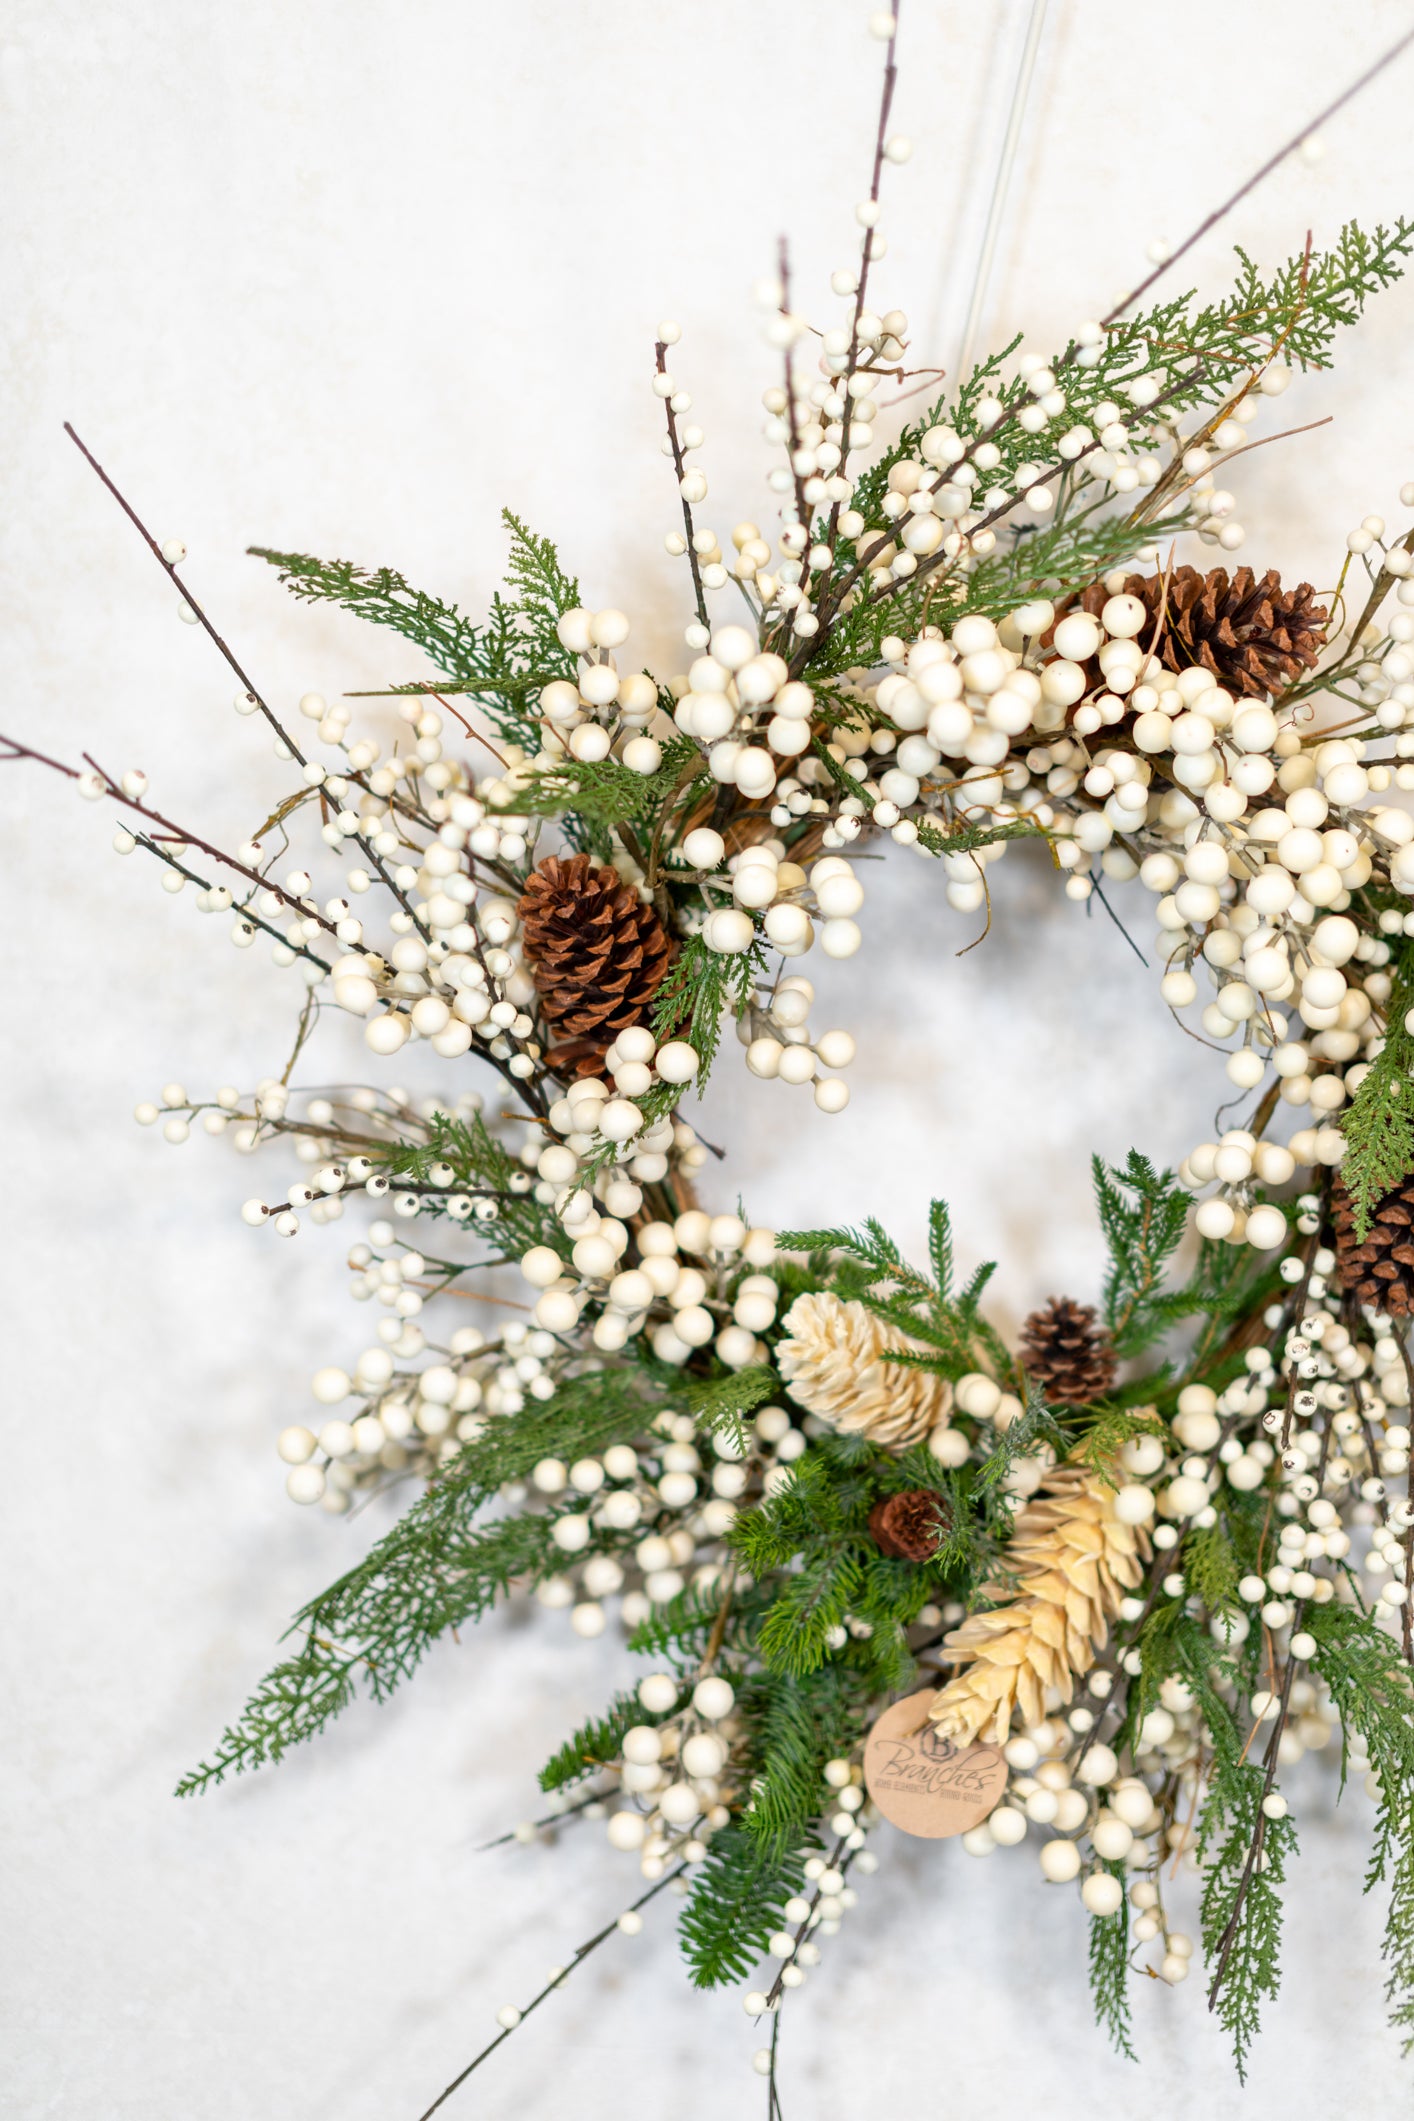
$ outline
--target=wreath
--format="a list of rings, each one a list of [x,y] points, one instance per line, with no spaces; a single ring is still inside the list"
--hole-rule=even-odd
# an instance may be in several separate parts
[[[775,2116],[781,2013],[853,1906],[886,1820],[982,1857],[1020,1845],[1087,1913],[1096,2015],[1127,2052],[1131,1968],[1180,1984],[1196,1965],[1242,2069],[1278,1972],[1282,1885],[1297,1831],[1282,1780],[1303,1753],[1335,1747],[1376,1800],[1370,1880],[1390,1886],[1387,1971],[1393,2022],[1414,2038],[1414,1767],[1409,1323],[1414,1304],[1414,815],[1396,797],[1414,785],[1414,536],[1371,514],[1348,537],[1329,591],[1225,563],[1244,541],[1227,475],[1294,372],[1327,367],[1337,334],[1404,268],[1414,226],[1358,228],[1267,273],[1241,252],[1229,291],[1150,298],[1165,265],[1048,359],[1008,344],[899,425],[889,395],[911,396],[908,318],[880,302],[880,178],[909,148],[890,128],[896,19],[871,18],[887,59],[858,265],[831,280],[840,319],[818,333],[792,305],[785,268],[764,290],[771,525],[714,532],[675,324],[659,326],[653,373],[682,521],[666,538],[688,581],[683,670],[660,678],[636,666],[623,611],[588,608],[552,545],[508,513],[508,583],[479,623],[388,570],[256,548],[298,598],[334,603],[413,642],[433,671],[396,686],[398,737],[354,731],[350,705],[308,694],[285,716],[251,682],[179,569],[73,434],[237,679],[236,710],[267,722],[291,784],[249,843],[221,849],[156,806],[143,776],[4,743],[122,813],[116,849],[156,860],[165,884],[292,975],[299,1031],[281,1072],[198,1099],[174,1083],[136,1114],[173,1144],[200,1132],[294,1153],[295,1178],[246,1202],[244,1222],[284,1238],[364,1210],[347,1262],[376,1323],[361,1351],[312,1378],[317,1414],[278,1435],[289,1497],[338,1516],[385,1492],[406,1503],[365,1557],[296,1615],[289,1647],[180,1794],[278,1760],[365,1694],[385,1700],[443,1636],[525,1589],[580,1638],[621,1627],[643,1673],[545,1765],[543,1810],[514,1839],[587,1823],[635,1876],[629,1903],[570,1964],[681,1895],[680,1943],[697,1984],[742,1983]],[[1016,839],[1042,840],[1070,901],[1135,880],[1156,899],[1163,1004],[1214,1051],[1242,1118],[1166,1172],[1137,1153],[1094,1176],[1109,1265],[1095,1302],[1057,1296],[1007,1345],[983,1309],[990,1266],[960,1276],[946,1206],[932,1206],[927,1265],[909,1263],[882,1225],[777,1232],[722,1207],[690,1109],[734,1023],[747,1073],[844,1113],[854,1037],[815,1025],[807,955],[852,956],[865,892],[850,850],[892,839],[959,914],[991,923],[990,872]],[[446,1065],[446,1093],[291,1087],[307,1039],[344,1016],[382,1062],[421,1041]],[[495,1266],[519,1271],[525,1301],[457,1318]],[[1177,1929],[1171,1879],[1200,1874],[1201,1941]],[[455,2083],[562,1983],[560,1969]]]

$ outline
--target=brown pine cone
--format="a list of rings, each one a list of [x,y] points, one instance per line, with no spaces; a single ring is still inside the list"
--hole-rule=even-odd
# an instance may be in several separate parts
[[[1151,619],[1138,638],[1147,649],[1157,636],[1156,654],[1166,667],[1176,672],[1195,665],[1209,670],[1220,685],[1239,697],[1267,698],[1316,664],[1325,638],[1326,608],[1313,603],[1312,585],[1303,582],[1293,591],[1284,590],[1275,569],[1258,580],[1248,567],[1231,576],[1221,567],[1204,574],[1184,565],[1166,577],[1130,575],[1124,590],[1144,602]],[[1111,592],[1100,582],[1084,591],[1081,606],[1097,618]]]
[[[609,867],[596,866],[586,854],[542,859],[530,877],[519,905],[525,954],[538,990],[542,1015],[557,1040],[546,1056],[550,1068],[557,1073],[583,1076],[602,1072],[604,1054],[620,1032],[644,1022],[673,955],[673,946],[655,911]]]
[[[1332,1192],[1332,1215],[1336,1236],[1337,1269],[1343,1289],[1360,1304],[1391,1317],[1414,1317],[1414,1175],[1408,1176],[1385,1194],[1374,1209],[1364,1241],[1357,1241],[1353,1201],[1344,1185],[1337,1178]]]
[[[1105,1330],[1098,1325],[1096,1309],[1061,1296],[1030,1315],[1024,1324],[1020,1353],[1027,1374],[1050,1404],[1089,1404],[1102,1397],[1114,1380],[1119,1363]]]
[[[928,1561],[937,1551],[949,1526],[950,1514],[946,1500],[933,1490],[915,1489],[888,1496],[875,1503],[869,1514],[868,1529],[876,1544],[885,1556],[919,1562]]]

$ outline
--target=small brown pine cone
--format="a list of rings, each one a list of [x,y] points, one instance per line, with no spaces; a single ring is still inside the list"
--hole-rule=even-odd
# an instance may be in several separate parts
[[[549,858],[536,865],[519,905],[525,953],[537,987],[542,1014],[556,1041],[546,1057],[555,1073],[581,1075],[602,1073],[604,1054],[620,1032],[646,1022],[654,996],[671,962],[674,948],[655,911],[608,866],[596,866],[586,854]]]
[[[1408,1176],[1385,1194],[1374,1208],[1363,1243],[1356,1237],[1354,1205],[1345,1186],[1337,1179],[1332,1192],[1332,1216],[1336,1237],[1337,1269],[1343,1289],[1362,1305],[1394,1318],[1414,1317],[1414,1175]]]
[[[950,1513],[945,1499],[934,1491],[915,1489],[888,1496],[875,1503],[869,1514],[868,1529],[877,1546],[885,1556],[917,1562],[927,1561],[937,1552],[948,1527]]]
[[[1315,603],[1309,582],[1286,591],[1274,569],[1258,579],[1250,568],[1240,568],[1231,578],[1223,567],[1204,573],[1185,565],[1165,576],[1128,576],[1124,590],[1144,603],[1151,618],[1138,637],[1173,672],[1196,666],[1210,671],[1219,684],[1238,697],[1268,698],[1317,664],[1325,638],[1327,610]],[[1082,607],[1097,617],[1110,593],[1102,582],[1084,591]],[[1094,681],[1103,682],[1096,664]]]
[[[1104,1329],[1098,1325],[1096,1310],[1061,1296],[1030,1315],[1024,1325],[1020,1351],[1025,1370],[1049,1403],[1088,1404],[1102,1397],[1114,1381],[1119,1363]]]

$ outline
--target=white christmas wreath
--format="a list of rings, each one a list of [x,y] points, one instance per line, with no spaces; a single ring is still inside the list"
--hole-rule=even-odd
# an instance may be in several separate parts
[[[1205,1985],[1243,2063],[1275,1973],[1280,1886],[1296,1834],[1280,1775],[1334,1732],[1378,1799],[1373,1876],[1393,1881],[1387,1950],[1394,2021],[1414,2030],[1409,1322],[1414,1298],[1414,817],[1397,797],[1414,785],[1414,534],[1366,516],[1323,592],[1227,562],[1244,538],[1225,476],[1294,370],[1325,367],[1339,329],[1403,269],[1414,227],[1358,229],[1267,274],[1243,255],[1229,292],[1150,296],[1165,267],[1049,357],[1003,347],[900,428],[886,395],[910,367],[908,318],[881,302],[880,178],[909,148],[890,128],[896,19],[877,15],[885,88],[858,263],[832,277],[838,320],[816,331],[776,279],[762,293],[780,378],[765,393],[771,522],[714,533],[675,324],[659,327],[653,373],[682,516],[666,540],[691,582],[682,671],[637,669],[623,611],[586,609],[552,546],[511,516],[508,587],[481,624],[387,571],[261,550],[298,597],[331,601],[406,636],[434,667],[399,688],[399,738],[353,732],[349,708],[309,694],[287,718],[257,691],[162,547],[78,440],[238,679],[237,710],[266,720],[293,784],[262,836],[225,851],[158,809],[143,776],[3,742],[122,812],[118,852],[143,851],[242,947],[264,940],[301,992],[296,1059],[322,1014],[351,1014],[381,1061],[422,1040],[446,1063],[446,1095],[418,1100],[389,1083],[302,1094],[283,1073],[195,1100],[176,1084],[136,1115],[179,1144],[195,1126],[246,1153],[283,1140],[297,1176],[247,1202],[245,1222],[288,1237],[371,1204],[347,1261],[379,1323],[358,1355],[313,1377],[318,1416],[279,1435],[290,1497],[334,1512],[414,1477],[422,1489],[367,1556],[297,1617],[297,1639],[182,1792],[277,1759],[364,1693],[385,1698],[439,1637],[522,1586],[584,1638],[621,1625],[648,1671],[548,1762],[544,1826],[597,1819],[643,1886],[574,1963],[674,1888],[694,1978],[745,1983],[774,2115],[780,2009],[853,1905],[881,1817],[983,1854],[1024,1842],[1088,1910],[1097,2015],[1125,2048],[1130,1952],[1177,1984],[1196,1950],[1165,1913],[1165,1859],[1201,1870]],[[1164,1001],[1195,1008],[1246,1118],[1164,1173],[1139,1156],[1095,1172],[1110,1269],[1094,1303],[1057,1297],[1007,1347],[981,1309],[988,1268],[958,1283],[947,1211],[935,1204],[927,1270],[906,1263],[881,1225],[779,1233],[697,1200],[710,1160],[688,1111],[734,1021],[748,1072],[845,1112],[852,1034],[814,1027],[806,955],[852,956],[865,892],[849,851],[885,836],[915,855],[958,915],[990,919],[988,871],[1015,838],[1043,839],[1072,900],[1135,878],[1156,898]],[[532,1291],[513,1323],[454,1324],[440,1299],[486,1265],[510,1263]]]

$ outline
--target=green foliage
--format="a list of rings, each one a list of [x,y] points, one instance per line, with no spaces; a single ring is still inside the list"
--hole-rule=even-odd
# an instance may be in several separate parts
[[[1269,1821],[1260,1810],[1265,1776],[1257,1764],[1231,1764],[1212,1782],[1201,1816],[1197,1850],[1204,1869],[1201,1920],[1205,1954],[1215,1972],[1229,1925],[1235,1919],[1230,1951],[1213,2009],[1232,2039],[1239,2078],[1245,2082],[1248,2054],[1259,2029],[1262,2001],[1275,1999],[1280,1980],[1281,1899],[1287,1861],[1296,1851],[1296,1828],[1290,1815]],[[1247,1869],[1249,1851],[1259,1835],[1263,1861]]]
[[[1220,1522],[1212,1526],[1190,1531],[1183,1542],[1182,1571],[1188,1588],[1201,1602],[1205,1610],[1214,1615],[1235,1612],[1238,1607],[1238,1584],[1242,1573],[1237,1554],[1225,1524]]]
[[[933,1280],[908,1264],[880,1223],[871,1217],[860,1229],[843,1228],[782,1232],[778,1241],[782,1250],[808,1252],[813,1286],[823,1283],[845,1299],[855,1298],[922,1347],[889,1355],[890,1365],[921,1368],[955,1379],[973,1370],[992,1368],[1006,1382],[1014,1375],[1013,1361],[995,1331],[980,1315],[980,1300],[995,1270],[995,1262],[980,1266],[960,1293],[952,1294],[952,1240],[946,1204],[935,1200],[930,1207],[930,1250],[937,1279]],[[892,1285],[880,1294],[879,1284]]]
[[[1135,1410],[1107,1405],[1098,1410],[1087,1422],[1083,1432],[1071,1448],[1070,1455],[1108,1485],[1114,1487],[1121,1484],[1117,1469],[1120,1450],[1132,1437],[1145,1434],[1166,1438],[1167,1427],[1158,1416],[1146,1409]]]
[[[724,1597],[720,1587],[705,1591],[690,1587],[654,1609],[629,1635],[628,1646],[633,1653],[667,1661],[685,1672],[698,1664],[707,1644],[722,1620]],[[721,1640],[726,1651],[745,1655],[752,1649],[754,1623],[770,1602],[770,1589],[746,1589],[734,1587]]]
[[[272,1762],[323,1727],[363,1689],[376,1700],[384,1700],[413,1672],[438,1638],[486,1610],[514,1581],[555,1573],[564,1557],[551,1541],[552,1515],[508,1515],[478,1527],[474,1518],[506,1482],[526,1478],[539,1459],[557,1452],[580,1457],[642,1433],[657,1409],[642,1373],[627,1368],[595,1371],[562,1383],[554,1398],[515,1417],[490,1423],[482,1437],[466,1444],[366,1558],[301,1610],[289,1631],[304,1634],[301,1649],[270,1672],[209,1760],[183,1777],[177,1794],[195,1794],[234,1774]]]
[[[1404,1020],[1414,1002],[1414,945],[1406,943],[1399,953],[1393,990],[1386,1011],[1386,1034],[1380,1051],[1364,1076],[1341,1123],[1347,1151],[1341,1165],[1341,1179],[1351,1198],[1357,1239],[1363,1242],[1375,1209],[1383,1195],[1414,1170],[1414,1039]]]
[[[1176,515],[1139,523],[1130,516],[1101,515],[1093,504],[1070,511],[1047,528],[1025,531],[1015,542],[974,567],[966,583],[966,609],[995,618],[1003,617],[1034,596],[1043,594],[1055,602],[1077,594],[1111,570],[1134,563],[1138,551],[1188,528],[1184,515]]]
[[[607,859],[612,850],[611,829],[652,824],[685,789],[707,772],[706,759],[689,736],[672,737],[663,747],[662,763],[652,775],[639,774],[612,757],[595,763],[573,760],[530,776],[503,808],[506,813],[542,816],[564,816],[579,824],[582,837]],[[684,777],[694,759],[700,764],[700,773]]]
[[[746,1831],[764,1855],[777,1863],[793,1849],[817,1837],[815,1824],[826,1796],[823,1767],[831,1758],[849,1757],[867,1725],[871,1704],[869,1692],[849,1670],[829,1666],[810,1674],[772,1673],[738,1681],[738,1714],[744,1727],[751,1798],[742,1818]]]
[[[1388,1876],[1392,1889],[1383,1955],[1389,1970],[1385,1993],[1391,2007],[1391,2020],[1403,2036],[1406,2055],[1414,2049],[1414,1814],[1409,1793],[1414,1785],[1414,1709],[1410,1672],[1396,1644],[1366,1612],[1334,1602],[1307,1607],[1304,1623],[1319,1643],[1312,1667],[1325,1682],[1341,1720],[1343,1735],[1342,1776],[1351,1731],[1361,1736],[1380,1787],[1374,1845],[1365,1881],[1366,1892]]]
[[[1007,1428],[996,1432],[994,1447],[977,1472],[977,1490],[996,1529],[1006,1535],[1013,1505],[1006,1484],[1018,1461],[1034,1456],[1044,1447],[1049,1447],[1059,1459],[1066,1457],[1068,1438],[1037,1388],[1029,1383],[1024,1410]]]
[[[253,546],[250,551],[276,568],[283,583],[301,600],[331,602],[371,622],[388,627],[421,648],[447,681],[435,689],[472,695],[504,736],[532,749],[537,747],[535,699],[545,684],[558,677],[574,677],[575,659],[560,643],[554,627],[561,614],[579,603],[578,584],[563,572],[551,541],[536,536],[512,513],[503,510],[503,520],[512,538],[507,570],[509,596],[494,595],[485,625],[477,627],[451,603],[412,588],[398,572]],[[400,689],[421,693],[434,688],[420,682]]]
[[[684,941],[655,996],[652,1027],[657,1038],[679,1037],[687,1041],[699,1055],[698,1088],[704,1088],[720,1042],[722,1017],[726,1010],[738,1018],[748,1006],[757,978],[764,975],[767,957],[759,939],[745,952],[728,955],[710,951],[699,934]]]
[[[548,1792],[562,1788],[597,1772],[607,1763],[616,1760],[621,1754],[624,1735],[631,1727],[663,1721],[662,1716],[646,1712],[635,1691],[616,1694],[604,1715],[585,1724],[555,1753],[539,1774],[540,1787]]]
[[[1267,276],[1239,249],[1234,287],[1217,301],[1200,305],[1191,290],[1109,325],[1102,346],[1083,351],[1072,341],[1048,362],[1066,403],[1057,425],[1097,429],[1096,409],[1109,400],[1127,411],[1131,390],[1143,377],[1154,391],[1154,410],[1132,419],[1137,431],[1199,408],[1220,408],[1274,356],[1303,367],[1326,367],[1338,328],[1356,322],[1367,300],[1399,277],[1414,241],[1414,225],[1402,220],[1367,233],[1350,222],[1329,252],[1297,255]],[[966,609],[996,613],[1044,582],[1047,594],[1070,595],[1165,531],[1151,513],[1111,509],[1109,494],[1077,510],[1072,496],[1091,491],[1083,457],[1070,470],[1056,523],[1042,532],[1004,520],[996,525],[1003,552],[981,565],[929,566],[883,593],[860,594],[833,622],[811,662],[811,678],[877,662],[882,636],[932,622],[951,626]],[[969,448],[986,437],[999,456],[976,493],[984,517],[1018,492],[1022,465],[1054,464],[1054,451],[1015,418],[1031,396],[1026,378],[1002,373],[1019,340],[980,363],[955,394],[942,393],[857,484],[853,503],[869,525],[856,543],[841,547],[842,564],[851,568],[879,537],[880,509],[892,465],[916,454],[928,428],[947,424]]]
[[[740,1512],[729,1535],[736,1554],[769,1595],[754,1645],[770,1672],[803,1679],[829,1665],[849,1664],[875,1692],[904,1685],[912,1669],[905,1631],[928,1598],[938,1592],[974,1542],[966,1536],[948,1556],[913,1565],[884,1558],[868,1531],[869,1511],[880,1497],[911,1486],[932,1485],[940,1495],[940,1519],[952,1500],[942,1468],[920,1449],[901,1461],[855,1437],[823,1437],[792,1466],[792,1478],[754,1508]],[[848,1620],[865,1622],[867,1632],[837,1636]]]
[[[1264,1767],[1248,1757],[1246,1736],[1215,1682],[1215,1671],[1225,1654],[1198,1622],[1184,1617],[1172,1630],[1175,1666],[1191,1686],[1213,1745],[1213,1760],[1198,1825],[1197,1851],[1204,1873],[1200,1916],[1205,1952],[1214,1982],[1209,2004],[1232,2039],[1239,2076],[1244,2079],[1250,2047],[1258,2031],[1262,2003],[1275,1997],[1279,1984],[1281,1893],[1287,1862],[1296,1850],[1296,1830],[1291,1816],[1269,1820],[1260,1809],[1267,1788]]]
[[[1158,1338],[1166,1323],[1154,1315],[1155,1302],[1160,1294],[1164,1270],[1181,1241],[1187,1227],[1189,1196],[1170,1171],[1157,1171],[1139,1152],[1131,1150],[1123,1169],[1107,1166],[1098,1156],[1091,1160],[1097,1208],[1110,1256],[1103,1297],[1104,1318],[1120,1356],[1136,1352]]]
[[[478,1266],[503,1260],[519,1260],[532,1246],[547,1245],[568,1259],[570,1244],[555,1213],[530,1194],[511,1190],[512,1178],[524,1178],[524,1166],[495,1138],[479,1113],[467,1119],[439,1112],[427,1121],[423,1139],[392,1144],[378,1162],[390,1178],[435,1187],[447,1197],[459,1192],[495,1203],[495,1218],[470,1224],[469,1232],[492,1247],[489,1253],[466,1264]],[[425,1203],[424,1213],[442,1215],[443,1203],[435,1196]]]
[[[1131,2042],[1131,2018],[1128,1986],[1129,1966],[1129,1911],[1127,1892],[1115,1914],[1107,1917],[1090,1917],[1089,1966],[1091,1993],[1097,2022],[1108,2034],[1115,2049],[1134,2062],[1138,2059]],[[1098,1867],[1116,1877],[1124,1889],[1130,1882],[1123,1863],[1105,1862]]]
[[[708,1988],[744,1980],[765,1954],[770,1935],[785,1926],[784,1905],[803,1885],[803,1858],[793,1853],[772,1858],[742,1826],[732,1825],[714,1834],[706,1858],[690,1873],[694,1885],[681,1917],[679,1938],[696,1987]]]
[[[725,1434],[743,1456],[748,1444],[741,1417],[769,1399],[780,1383],[773,1371],[762,1364],[707,1379],[681,1378],[671,1386],[672,1398],[692,1414],[699,1427],[713,1434]]]
[[[177,1795],[197,1794],[234,1774],[276,1761],[295,1745],[316,1734],[353,1699],[360,1682],[373,1698],[383,1700],[413,1672],[437,1637],[480,1615],[515,1579],[552,1573],[558,1564],[548,1517],[509,1516],[476,1531],[464,1524],[428,1537],[426,1521],[442,1498],[434,1487],[375,1548],[369,1558],[301,1611],[293,1626],[306,1630],[302,1650],[270,1671],[219,1744],[215,1755],[179,1780]]]

